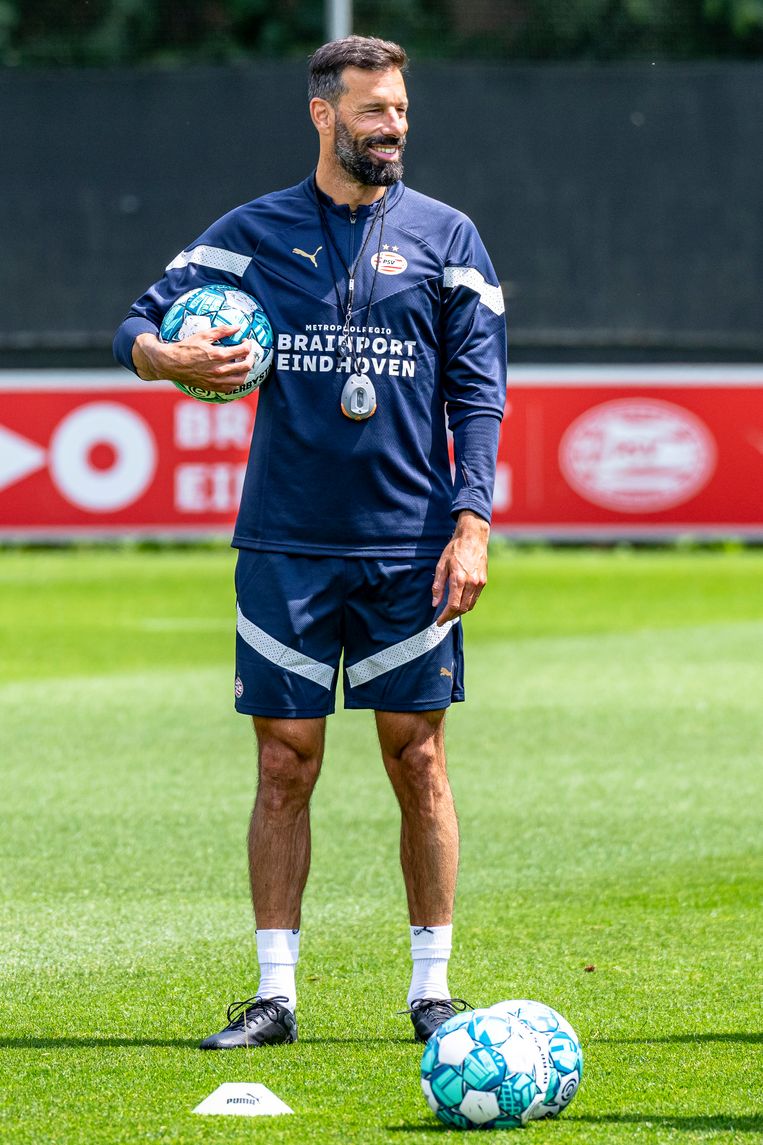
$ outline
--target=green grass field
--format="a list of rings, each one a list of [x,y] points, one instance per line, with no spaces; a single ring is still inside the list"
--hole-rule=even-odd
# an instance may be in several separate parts
[[[257,984],[243,847],[255,776],[251,726],[232,712],[232,554],[226,550],[126,551],[0,552],[0,756],[3,760],[1,1134],[2,1142],[380,1142],[415,1145],[444,1137],[419,1092],[417,1048],[403,1008],[409,970],[407,919],[397,863],[397,815],[377,758],[369,713],[340,713],[330,722],[327,760],[314,802],[314,863],[303,915],[298,1046],[230,1054],[201,1054],[196,1041],[222,1024],[227,1002],[248,996]],[[464,842],[450,987],[478,1006],[517,995],[545,1000],[562,1011],[581,1034],[587,1062],[581,1091],[562,1119],[529,1126],[522,1142],[759,1142],[763,1127],[761,958],[763,678],[763,553],[599,553],[503,551],[493,555],[490,586],[467,626],[467,701],[449,716],[450,765]],[[296,1110],[293,1118],[201,1118],[190,1111],[222,1081],[262,1081]]]

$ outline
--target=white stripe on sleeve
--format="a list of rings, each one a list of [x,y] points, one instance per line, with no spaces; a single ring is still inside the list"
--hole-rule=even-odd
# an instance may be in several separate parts
[[[198,245],[190,250],[181,252],[167,265],[166,270],[181,269],[192,263],[219,270],[226,271],[241,277],[245,272],[251,262],[251,257],[221,248],[204,245]]]
[[[494,286],[487,283],[484,277],[475,267],[465,267],[445,266],[443,274],[443,283],[446,288],[451,288],[463,286],[477,293],[481,302],[497,315],[503,314],[505,310],[503,295],[500,285]]]

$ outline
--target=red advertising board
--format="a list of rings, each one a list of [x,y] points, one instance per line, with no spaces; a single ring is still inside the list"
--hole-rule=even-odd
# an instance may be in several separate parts
[[[237,510],[256,405],[256,396],[223,405],[203,403],[185,396],[169,383],[144,383],[122,371],[101,371],[0,373],[0,537],[39,538],[138,536],[187,536],[229,533]]]
[[[603,539],[612,537],[655,538],[689,533],[696,536],[763,536],[763,367],[557,367],[518,367],[510,372],[510,391],[503,425],[494,515],[495,529],[516,535]]]
[[[763,537],[763,367],[514,367],[499,456],[494,517],[495,530],[511,535],[562,538],[660,537],[681,534]],[[228,535],[236,515],[257,398],[210,406],[186,397],[168,383],[143,383],[123,371],[0,371],[0,539]]]

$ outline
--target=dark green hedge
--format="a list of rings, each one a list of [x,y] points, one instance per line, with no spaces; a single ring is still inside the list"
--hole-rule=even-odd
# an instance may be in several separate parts
[[[355,31],[399,39],[415,58],[458,57],[496,59],[580,59],[752,57],[763,55],[763,0],[355,0]],[[0,0],[0,66],[52,67],[157,65],[166,66],[193,63],[230,63],[264,56],[307,55],[324,37],[324,0],[103,0]]]

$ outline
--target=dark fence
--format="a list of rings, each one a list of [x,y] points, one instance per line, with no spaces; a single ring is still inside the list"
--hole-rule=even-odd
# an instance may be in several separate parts
[[[411,186],[466,210],[479,225],[506,292],[512,345],[525,356],[621,354],[763,359],[763,65],[670,65],[646,62],[624,66],[514,66],[431,63],[416,65],[408,82],[413,106],[405,177]],[[250,68],[185,72],[0,73],[0,121],[2,134],[0,216],[0,362],[6,365],[72,363],[78,354],[105,362],[113,330],[130,303],[213,218],[240,202],[301,179],[314,163],[316,147],[306,109],[303,65],[268,62]]]

